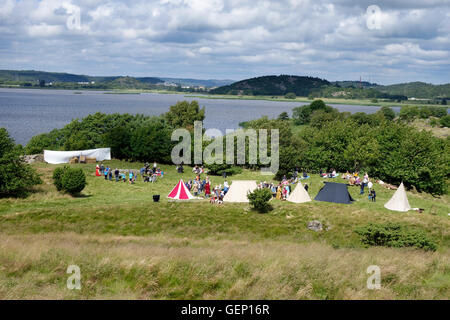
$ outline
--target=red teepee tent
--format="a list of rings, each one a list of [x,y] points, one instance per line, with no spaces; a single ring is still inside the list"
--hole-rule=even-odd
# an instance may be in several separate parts
[[[194,199],[194,198],[185,185],[182,179],[180,179],[180,180],[170,193],[168,196],[168,198],[176,200],[187,200]]]

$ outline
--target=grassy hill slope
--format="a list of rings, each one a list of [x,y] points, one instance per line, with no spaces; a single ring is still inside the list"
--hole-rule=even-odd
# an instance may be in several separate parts
[[[183,175],[177,174],[173,166],[162,166],[166,176],[154,184],[138,181],[133,185],[121,182],[107,181],[94,175],[95,165],[73,165],[82,168],[87,173],[88,185],[81,197],[74,198],[57,192],[51,182],[51,174],[56,165],[34,164],[43,176],[44,183],[28,199],[0,199],[0,299],[28,298],[92,298],[183,299],[444,299],[450,295],[450,272],[450,222],[448,218],[449,196],[437,199],[425,194],[407,193],[412,206],[426,209],[422,214],[414,212],[403,213],[387,211],[383,205],[394,193],[375,184],[378,197],[376,203],[370,203],[366,195],[360,196],[358,187],[350,187],[349,191],[357,201],[351,205],[340,205],[322,202],[299,204],[272,200],[274,210],[267,214],[260,214],[251,210],[248,204],[211,205],[206,199],[187,202],[170,202],[165,197],[181,176],[185,180],[194,178],[188,167]],[[403,248],[364,247],[354,229],[369,222],[379,223],[394,222],[426,232],[438,245],[438,250],[434,252]],[[71,263],[80,266],[82,277],[82,290],[66,290],[67,268]],[[368,265],[379,265],[382,273],[382,290],[368,290],[366,286]],[[245,170],[242,174],[232,177],[227,180],[269,180],[258,172]],[[115,161],[104,162],[113,168],[139,169],[143,164]],[[315,219],[322,221],[326,229],[320,233],[306,229],[307,222]],[[312,177],[309,181],[311,197],[315,196],[322,185],[323,178]],[[222,177],[211,177],[213,185],[223,183]],[[152,194],[161,194],[160,204],[152,201]]]

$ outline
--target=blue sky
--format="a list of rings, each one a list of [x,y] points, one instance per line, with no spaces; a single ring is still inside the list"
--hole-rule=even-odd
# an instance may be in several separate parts
[[[450,83],[450,0],[407,0],[378,1],[324,0],[292,0],[270,1],[248,0],[168,0],[150,1],[48,0],[0,0],[0,69],[28,69],[97,75],[159,76],[210,79],[231,79],[238,80],[261,75],[280,74],[310,75],[332,80],[358,80],[360,76],[365,80],[385,84],[414,81],[437,83]]]

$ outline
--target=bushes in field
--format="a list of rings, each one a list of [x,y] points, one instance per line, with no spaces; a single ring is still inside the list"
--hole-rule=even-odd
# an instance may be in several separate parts
[[[416,106],[407,106],[402,107],[399,114],[399,120],[406,122],[411,122],[416,119],[419,118],[423,119],[427,119],[431,117],[440,118],[447,116],[447,107],[427,106],[420,107]]]
[[[0,197],[21,196],[26,196],[34,185],[41,184],[41,180],[35,170],[25,163],[22,157],[24,153],[24,151],[21,146],[16,146],[12,138],[10,138],[9,134],[5,128],[0,128]]]
[[[85,187],[87,183],[86,181],[86,177],[82,169],[72,168],[67,166],[59,167],[54,170],[53,174],[53,178],[54,184],[58,191],[63,191],[68,193],[72,195],[76,195],[80,193]]]
[[[440,120],[440,122],[441,126],[445,127],[450,128],[450,115],[447,115],[443,117]]]
[[[269,202],[272,197],[272,194],[270,190],[266,188],[262,188],[264,189],[257,189],[247,195],[250,203],[257,211],[261,213],[265,213],[271,210],[271,204],[270,206]]]
[[[209,164],[205,166],[208,170],[208,174],[213,175],[220,176],[224,173],[228,176],[242,173],[242,168],[237,166],[233,166],[228,164]]]
[[[435,251],[437,247],[436,243],[431,239],[422,231],[411,230],[399,224],[390,223],[386,224],[376,224],[370,223],[368,225],[356,228],[355,232],[361,236],[361,241],[365,244],[371,246],[403,247],[414,247],[426,250]]]

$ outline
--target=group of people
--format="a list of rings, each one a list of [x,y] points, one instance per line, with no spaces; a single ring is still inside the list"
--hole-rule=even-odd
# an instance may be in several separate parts
[[[196,167],[193,171],[197,174],[195,178],[187,181],[185,183],[186,188],[196,197],[200,196],[203,194],[205,198],[209,198],[211,203],[219,203],[219,204],[223,202],[223,198],[229,189],[229,184],[227,180],[224,181],[223,185],[217,185],[214,187],[212,187],[211,182],[208,176],[202,179],[201,180],[200,174],[203,173],[202,168]]]
[[[373,188],[373,184],[370,180],[369,176],[367,172],[364,175],[361,180],[358,170],[354,172],[351,174],[348,170],[343,176],[342,178],[348,180],[349,185],[359,185],[361,189],[360,193],[361,195],[365,193],[364,189],[367,186],[369,190],[369,199],[373,202],[377,201],[376,200],[376,193],[374,189]]]
[[[285,175],[281,182],[277,184],[278,183],[267,183],[266,181],[258,183],[258,189],[262,189],[265,188],[269,189],[272,193],[273,197],[279,200],[287,200],[290,194],[293,190],[292,185],[296,184],[299,179],[306,179],[306,177],[310,178],[304,171],[302,177],[303,178],[298,178],[298,173],[294,175],[291,179],[287,179]],[[309,186],[306,182],[304,185],[305,190],[308,191]]]
[[[108,166],[105,167],[101,162],[99,166],[97,163],[96,170],[96,176],[104,176],[105,180],[113,181],[113,175],[116,182],[122,181],[125,183],[134,184],[139,175],[133,169],[125,170],[121,170],[117,168],[113,169]],[[164,173],[161,169],[158,168],[155,161],[152,169],[147,162],[144,167],[140,169],[140,174],[144,182],[156,182],[157,177],[163,177]]]
[[[159,177],[163,178],[164,174],[164,171],[163,171],[158,167],[156,162],[153,163],[153,167],[150,167],[150,165],[147,161],[144,166],[140,170],[140,174],[144,182],[150,182],[155,183]]]
[[[136,175],[134,171],[132,170],[128,170],[128,172],[124,172],[116,168],[114,170],[108,166],[106,167],[101,163],[102,164],[96,166],[96,176],[104,176],[104,179],[107,180],[112,181],[114,176],[116,182],[123,181],[124,183],[129,182],[130,184],[134,184],[136,180]]]
[[[331,169],[325,172],[321,169],[319,172],[319,176],[323,178],[335,178],[339,176],[339,175],[334,168],[331,168]]]

